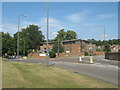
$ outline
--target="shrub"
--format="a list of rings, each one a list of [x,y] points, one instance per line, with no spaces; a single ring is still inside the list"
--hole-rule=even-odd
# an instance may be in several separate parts
[[[85,56],[89,56],[88,52],[85,52]]]
[[[55,58],[56,57],[56,53],[54,51],[50,51],[49,55],[51,59],[52,58]]]

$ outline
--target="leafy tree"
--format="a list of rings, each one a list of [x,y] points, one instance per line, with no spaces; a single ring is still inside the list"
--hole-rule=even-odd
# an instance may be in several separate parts
[[[13,40],[13,36],[12,38],[9,33],[3,33],[2,31],[2,55],[5,55],[5,53],[8,55],[13,55],[14,54],[14,50],[15,50],[13,46],[14,38]]]
[[[60,29],[62,30],[58,31],[58,34],[56,38],[54,39],[57,40],[59,39],[59,41],[65,40],[66,32],[65,33],[64,29]]]
[[[0,32],[0,56],[2,56],[2,32]]]
[[[50,57],[51,58],[55,58],[56,56],[55,52],[54,51],[50,51],[49,55]]]
[[[68,30],[66,33],[65,40],[67,40],[76,39],[77,37],[77,36],[76,32],[72,31],[73,30]]]
[[[21,33],[20,31],[19,34],[20,39],[19,42],[19,48],[20,54],[23,54],[23,51],[25,51],[25,53],[29,53],[29,50],[33,50],[31,49],[38,50],[40,46],[40,45],[44,40],[44,35],[43,37],[42,31],[38,30],[41,28],[36,25],[30,25],[27,27],[22,29]],[[15,42],[16,43],[17,43],[17,37],[18,33],[17,35],[18,32],[14,34]],[[15,47],[18,47],[16,46],[17,44],[16,45],[15,43]]]
[[[60,29],[62,30],[58,31],[58,34],[56,38],[55,37],[55,41],[59,39],[59,41],[66,40],[76,39],[77,37],[77,36],[76,32],[72,31],[73,30],[69,30],[66,32],[65,33],[64,29]]]
[[[110,52],[111,50],[110,49],[110,45],[108,44],[107,43],[104,47],[104,51],[106,52]]]
[[[53,52],[58,53],[58,43],[56,42],[52,49],[52,51],[55,51]],[[59,42],[59,53],[60,53],[64,52],[64,48]]]

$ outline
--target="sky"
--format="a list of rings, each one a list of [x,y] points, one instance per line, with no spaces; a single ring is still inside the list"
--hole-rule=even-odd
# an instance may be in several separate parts
[[[49,5],[49,39],[52,39],[56,37],[57,33],[60,29],[65,29],[65,31],[70,30],[72,30],[76,32],[78,36],[79,39],[90,39],[103,40],[104,38],[104,28],[102,27],[105,27],[105,38],[108,39],[117,39],[118,37],[118,3],[116,2],[50,2]],[[8,32],[12,35],[17,32],[18,28],[18,16],[23,15],[27,15],[27,17],[26,18],[21,16],[20,21],[20,28],[25,28],[31,24],[38,25],[43,33],[43,34],[46,38],[46,6],[47,6],[46,2],[2,2],[2,22],[3,32]]]

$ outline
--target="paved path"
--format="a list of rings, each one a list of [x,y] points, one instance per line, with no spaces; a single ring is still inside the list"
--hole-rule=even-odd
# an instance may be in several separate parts
[[[75,73],[79,73],[81,74],[90,76],[96,78],[100,80],[102,80],[109,83],[116,85],[118,85],[118,62],[112,61],[104,60],[102,56],[101,57],[97,56],[95,57],[94,58],[94,64],[85,63],[81,63],[79,62],[79,58],[77,57],[78,58],[73,57],[75,58],[61,58],[57,59],[49,60],[49,65],[54,65],[54,66],[69,70],[73,71]],[[25,60],[10,60],[8,61],[13,61],[26,62],[39,63],[46,64],[47,60],[45,59],[27,59]],[[89,57],[85,57],[84,62],[89,62]]]

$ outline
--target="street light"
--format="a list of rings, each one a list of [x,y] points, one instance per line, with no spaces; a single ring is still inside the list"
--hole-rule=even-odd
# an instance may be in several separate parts
[[[19,32],[20,22],[20,18],[21,16],[26,17],[28,16],[25,15],[19,15],[18,18],[18,32],[17,45],[17,57],[19,61]]]

